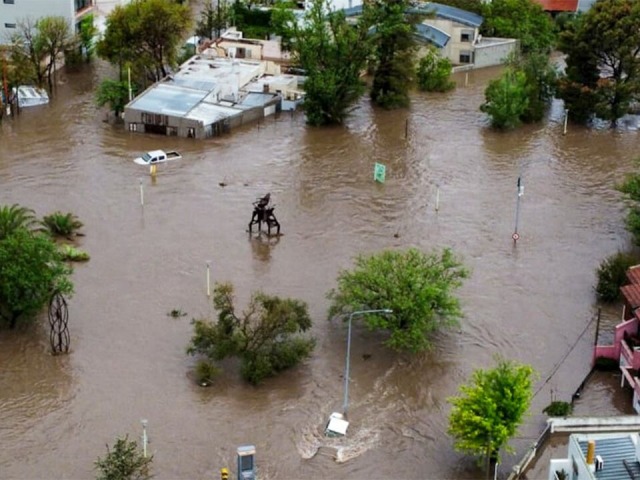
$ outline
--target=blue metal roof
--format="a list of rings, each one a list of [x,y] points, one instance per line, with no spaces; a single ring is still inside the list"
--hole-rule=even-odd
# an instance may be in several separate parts
[[[448,34],[441,30],[435,27],[429,25],[421,24],[416,24],[416,33],[418,37],[427,41],[433,44],[439,48],[444,48],[447,44],[450,38]]]
[[[595,473],[595,478],[599,480],[618,480],[630,478],[638,478],[640,475],[640,465],[636,457],[635,450],[635,446],[629,434],[623,436],[608,438],[595,438],[596,443],[595,454],[601,456],[603,460],[603,468]],[[583,455],[586,457],[588,445],[588,440],[583,440],[578,442]],[[627,462],[635,477],[630,476],[624,464],[623,460]]]
[[[438,17],[447,19],[458,23],[476,28],[480,26],[483,21],[483,17],[474,13],[450,6],[431,2],[424,2],[408,9],[405,13],[420,14],[432,14]]]

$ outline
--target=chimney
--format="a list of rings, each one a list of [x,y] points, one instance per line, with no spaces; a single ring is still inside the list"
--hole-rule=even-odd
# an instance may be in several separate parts
[[[588,443],[586,462],[588,467],[589,471],[594,472],[595,472],[595,450],[596,444],[594,440],[589,440]]]

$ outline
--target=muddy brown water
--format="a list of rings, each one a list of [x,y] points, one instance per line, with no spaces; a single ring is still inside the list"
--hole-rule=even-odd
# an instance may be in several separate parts
[[[58,357],[49,355],[46,324],[24,331],[0,332],[0,477],[8,479],[93,478],[93,462],[118,435],[140,438],[140,419],[146,418],[157,479],[216,478],[220,467],[234,467],[236,446],[255,443],[260,476],[266,479],[410,479],[477,478],[481,475],[472,460],[453,451],[447,432],[448,399],[477,367],[490,366],[495,353],[533,365],[539,373],[531,415],[512,444],[521,454],[539,434],[551,393],[567,400],[589,370],[594,324],[578,339],[594,315],[594,271],[602,258],[630,244],[623,226],[624,209],[613,185],[631,170],[640,144],[637,130],[588,130],[573,126],[562,136],[562,106],[555,103],[546,122],[504,134],[488,130],[485,116],[478,110],[487,81],[499,73],[493,69],[458,77],[458,89],[446,95],[414,94],[409,111],[377,111],[364,98],[344,128],[314,129],[305,126],[303,115],[282,114],[206,142],[131,133],[103,122],[104,114],[93,105],[93,90],[103,72],[95,67],[88,72],[65,74],[51,105],[29,110],[0,126],[0,203],[31,206],[39,216],[58,210],[75,212],[86,225],[79,246],[90,253],[91,260],[74,268],[75,294],[70,300],[71,354]],[[416,357],[400,356],[381,347],[382,335],[369,333],[357,324],[354,330],[349,436],[342,439],[325,439],[321,430],[331,412],[341,407],[346,330],[342,322],[326,320],[327,293],[340,269],[349,267],[355,254],[411,246],[427,249],[453,247],[473,273],[460,292],[465,315],[459,329],[439,334],[434,352]],[[308,363],[256,388],[243,384],[233,363],[212,388],[200,388],[187,376],[194,361],[184,353],[191,334],[190,319],[213,313],[206,296],[206,262],[211,262],[211,280],[234,282],[241,305],[255,289],[308,301],[318,347]],[[269,243],[246,234],[253,200],[270,191],[285,235]],[[156,182],[131,160],[140,152],[158,148],[181,151],[184,160],[160,166]],[[513,241],[517,176],[523,177],[518,246]],[[597,412],[612,400],[609,388],[594,389],[588,400]],[[388,165],[385,185],[372,182],[375,161]],[[615,324],[620,314],[616,309],[605,312],[603,332]],[[501,472],[507,471],[519,457],[507,454]],[[179,308],[189,314],[179,319],[169,318],[168,311]],[[440,190],[439,213],[434,211],[437,184]],[[548,382],[567,350],[575,347]],[[140,207],[140,180],[144,189],[144,207]]]

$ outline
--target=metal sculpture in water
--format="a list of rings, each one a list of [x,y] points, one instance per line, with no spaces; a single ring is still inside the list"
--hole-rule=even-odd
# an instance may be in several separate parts
[[[252,227],[257,224],[259,234],[261,231],[263,221],[267,226],[267,233],[270,237],[272,227],[276,227],[276,235],[280,235],[280,225],[274,214],[275,205],[269,207],[270,199],[270,193],[267,193],[264,197],[260,198],[253,203],[253,208],[254,206],[252,217],[248,227],[250,233],[252,233]]]
[[[59,293],[55,293],[51,298],[49,304],[49,312],[48,312],[50,327],[50,341],[53,354],[68,353],[70,342],[70,337],[68,327],[68,310],[67,303],[63,296]]]

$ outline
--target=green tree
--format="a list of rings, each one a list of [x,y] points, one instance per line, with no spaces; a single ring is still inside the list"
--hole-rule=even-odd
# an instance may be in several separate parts
[[[105,105],[109,105],[111,111],[113,111],[116,117],[119,118],[129,100],[129,91],[127,82],[108,79],[104,79],[100,84],[96,93],[96,104],[101,107]]]
[[[8,324],[9,328],[13,328],[20,322],[30,321],[47,303],[54,292],[71,293],[74,289],[69,277],[71,270],[63,261],[56,245],[50,238],[43,234],[30,232],[23,228],[19,228],[9,235],[0,240],[0,322]]]
[[[414,36],[416,17],[407,17],[405,12],[409,6],[408,0],[378,0],[370,3],[368,9],[372,15],[374,27],[373,40],[375,47],[375,54],[373,80],[370,95],[373,102],[381,107],[389,109],[409,106],[409,88],[414,79],[415,72],[414,63],[414,58],[416,47]]]
[[[330,291],[327,296],[332,301],[329,312],[331,317],[361,309],[391,309],[394,313],[383,315],[367,315],[364,320],[370,329],[382,329],[390,332],[390,338],[384,343],[395,350],[415,352],[429,349],[431,345],[431,335],[439,329],[456,325],[462,315],[459,300],[452,295],[452,291],[461,285],[468,272],[450,250],[446,249],[439,253],[426,254],[414,248],[403,251],[384,251],[378,254],[357,256],[354,269],[340,271],[337,281],[337,288]]]
[[[196,28],[196,35],[204,38],[215,39],[220,37],[221,31],[225,28],[230,17],[230,9],[225,0],[218,0],[215,7],[214,7],[213,3],[206,3],[200,15]]]
[[[297,20],[293,12],[295,6],[294,2],[278,1],[272,10],[271,21],[271,28],[276,35],[280,36],[281,42],[281,48],[285,51],[291,51],[292,45],[292,27]]]
[[[38,87],[44,87],[46,75],[45,54],[42,43],[40,40],[35,19],[27,18],[18,22],[16,33],[11,36],[11,55],[12,62],[16,65],[28,64],[28,68],[30,79],[34,81]]]
[[[492,126],[499,129],[509,129],[514,128],[521,124],[522,118],[527,111],[529,104],[529,98],[527,88],[527,79],[524,72],[511,68],[507,68],[500,78],[491,81],[485,91],[485,103],[481,105],[480,110],[491,117]]]
[[[499,451],[504,447],[508,448],[508,442],[515,434],[530,406],[532,395],[532,386],[534,371],[531,366],[518,364],[498,357],[494,368],[486,370],[480,369],[474,370],[470,384],[460,386],[460,395],[447,400],[453,405],[449,418],[449,427],[448,432],[454,439],[454,445],[457,450],[479,457],[488,463],[493,463],[499,459]]]
[[[126,65],[131,65],[132,71],[139,82],[143,84],[148,80],[156,81],[166,76],[168,67],[175,65],[179,49],[191,26],[191,15],[189,7],[170,0],[134,0],[123,6],[117,6],[107,17],[105,34],[97,46],[97,54],[120,68],[120,79],[123,79],[123,70]]]
[[[567,65],[566,72],[559,85],[559,96],[564,100],[572,119],[583,122],[589,120],[593,115],[616,124],[617,120],[628,112],[631,103],[640,99],[640,18],[640,2],[633,0],[600,0],[594,4],[592,8],[569,25],[560,36],[560,49],[567,54]]]
[[[455,82],[450,78],[452,70],[452,65],[449,59],[441,57],[434,48],[429,48],[425,56],[420,59],[417,74],[417,79],[419,88],[424,91],[435,92],[445,92],[455,88]]]
[[[242,31],[245,38],[251,38],[262,39],[267,38],[270,32],[272,10],[265,10],[257,8],[239,1],[232,3],[230,15],[233,23],[238,30]]]
[[[32,209],[29,209],[16,204],[10,206],[6,205],[0,206],[0,240],[4,239],[15,232],[19,229],[36,230],[38,226],[38,222]]]
[[[56,71],[58,63],[62,58],[64,52],[72,46],[74,38],[71,32],[69,24],[65,18],[61,16],[48,16],[37,20],[36,27],[38,31],[37,40],[41,44],[40,49],[44,54],[46,62],[45,72],[50,93],[53,89],[53,78]]]
[[[481,33],[488,37],[502,37],[519,39],[522,52],[526,54],[535,51],[549,52],[555,43],[555,27],[551,18],[543,9],[539,3],[531,0],[493,0],[484,4],[483,11],[484,21],[481,27]]]
[[[304,108],[307,121],[310,125],[316,126],[332,124],[342,124],[353,105],[362,95],[365,89],[361,76],[365,69],[368,56],[371,50],[367,24],[361,19],[355,26],[349,25],[343,12],[329,12],[329,3],[324,0],[313,0],[302,26],[296,22],[290,26],[289,36],[292,40],[292,52],[295,62],[306,72]]]
[[[90,62],[95,54],[95,38],[98,34],[98,30],[94,23],[94,16],[91,14],[82,18],[79,25],[78,41],[86,62]]]
[[[112,450],[107,444],[107,453],[104,458],[98,458],[94,465],[98,471],[97,480],[146,480],[152,477],[150,470],[153,457],[146,457],[140,452],[136,441],[130,440],[127,435],[123,438],[117,438]]]
[[[258,384],[264,379],[296,365],[310,355],[315,345],[315,340],[299,335],[309,329],[312,323],[305,303],[294,299],[283,299],[258,292],[253,295],[247,309],[239,314],[235,313],[233,286],[228,283],[215,285],[213,297],[214,308],[218,313],[218,321],[214,323],[207,320],[194,320],[194,334],[187,350],[190,355],[203,355],[213,362],[229,357],[238,357],[241,361],[241,373],[244,379],[253,384]]]
[[[516,70],[524,73],[526,82],[527,107],[521,116],[521,120],[527,123],[536,122],[542,120],[554,95],[557,78],[557,72],[554,66],[550,65],[548,54],[540,52],[533,52],[526,56],[515,55],[509,61],[509,65]]]

